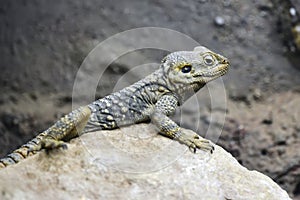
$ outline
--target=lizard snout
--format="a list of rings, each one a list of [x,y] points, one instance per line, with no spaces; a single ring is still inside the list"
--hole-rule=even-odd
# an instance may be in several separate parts
[[[222,58],[224,59],[220,62],[223,64],[231,65],[230,64],[230,63],[228,59],[226,58]]]

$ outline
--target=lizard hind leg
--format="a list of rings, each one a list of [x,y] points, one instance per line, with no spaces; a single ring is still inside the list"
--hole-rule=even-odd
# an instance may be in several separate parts
[[[28,153],[38,151],[42,149],[48,150],[60,148],[67,149],[67,145],[66,145],[65,141],[68,141],[73,138],[78,136],[82,131],[87,123],[91,113],[90,109],[86,106],[87,107],[81,107],[66,115],[59,120],[52,126],[44,132],[44,136],[43,137],[37,145],[32,146],[28,149]]]
[[[81,107],[77,109],[66,115],[59,120],[52,126],[45,131],[41,133],[31,140],[3,158],[0,159],[0,169],[19,162],[24,159],[34,154],[38,151],[42,149],[48,150],[62,147],[63,148],[68,148],[64,141],[68,141],[73,138],[77,136],[81,133],[88,121],[91,114],[91,111],[88,106],[84,106],[86,107]]]

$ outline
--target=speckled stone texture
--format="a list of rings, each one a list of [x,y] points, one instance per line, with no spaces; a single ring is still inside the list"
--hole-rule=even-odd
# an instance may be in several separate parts
[[[67,151],[59,150],[48,153],[42,152],[27,159],[16,165],[7,168],[0,171],[0,199],[94,199],[236,199],[279,200],[290,199],[287,193],[268,177],[256,171],[250,171],[242,166],[228,153],[217,145],[214,153],[200,151],[195,154],[189,151],[187,147],[157,134],[155,129],[152,125],[140,124],[110,131],[100,131],[83,135],[79,138],[72,140]]]

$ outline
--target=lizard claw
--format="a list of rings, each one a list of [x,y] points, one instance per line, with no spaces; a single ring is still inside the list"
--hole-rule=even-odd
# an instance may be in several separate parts
[[[61,148],[63,149],[67,149],[67,144],[64,142],[63,141],[57,140],[50,138],[46,138],[42,140],[41,143],[42,149],[44,149],[48,150]]]
[[[190,134],[184,131],[183,130],[181,134],[177,139],[178,141],[183,144],[187,145],[192,152],[197,153],[195,152],[199,149],[205,151],[210,151],[212,154],[215,149],[212,143],[208,140],[202,138],[198,135],[196,133]]]
[[[68,148],[67,144],[65,142],[57,140],[50,138],[44,138],[44,139],[40,141],[38,145],[30,147],[27,151],[27,155],[28,155],[32,152],[39,151],[43,149],[45,149],[47,151],[54,149],[56,149],[60,148],[64,149],[64,150]]]
[[[61,148],[65,150],[69,149],[68,148],[67,144],[65,143],[64,143],[60,145]]]

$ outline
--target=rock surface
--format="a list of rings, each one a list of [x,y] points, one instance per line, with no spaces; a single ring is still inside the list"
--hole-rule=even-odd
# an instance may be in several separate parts
[[[212,154],[207,152],[199,151],[195,154],[191,153],[185,146],[156,134],[155,128],[146,124],[139,124],[112,131],[104,131],[86,134],[70,142],[68,150],[58,150],[48,153],[42,152],[25,160],[18,164],[7,168],[0,171],[0,199],[97,199],[101,198],[112,199],[233,199],[248,199],[279,200],[290,199],[287,193],[268,177],[256,171],[250,171],[242,166],[228,153],[216,144],[216,151]]]

